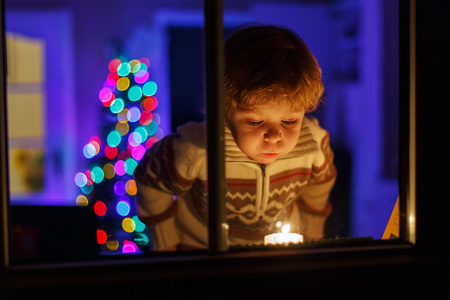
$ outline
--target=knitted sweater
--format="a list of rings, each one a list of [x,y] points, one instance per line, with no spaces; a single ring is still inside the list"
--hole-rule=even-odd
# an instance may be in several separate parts
[[[328,133],[320,127],[315,119],[309,119],[305,117],[297,144],[290,153],[267,165],[261,165],[248,158],[236,145],[229,128],[225,125],[225,162],[226,194],[225,198],[226,220],[229,225],[228,244],[262,244],[264,236],[277,231],[277,222],[289,223],[292,231],[300,232],[308,240],[322,239],[324,224],[331,211],[331,206],[328,201],[329,194],[335,182],[336,172],[333,162],[333,153],[330,147]],[[208,248],[206,180],[207,182],[206,131],[205,122],[200,123],[189,123],[179,128],[177,134],[168,135],[149,149],[135,170],[135,177],[138,189],[137,198],[138,213],[141,220],[148,225],[153,239],[153,250],[160,250],[179,244],[197,248]]]

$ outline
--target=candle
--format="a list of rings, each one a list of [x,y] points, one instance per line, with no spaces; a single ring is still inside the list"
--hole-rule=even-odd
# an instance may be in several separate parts
[[[289,232],[290,228],[290,225],[284,225],[281,233],[276,233],[270,234],[265,236],[264,240],[264,244],[266,245],[281,244],[287,244],[292,243],[296,244],[304,242],[303,241],[303,236],[299,234],[295,233],[291,233]]]

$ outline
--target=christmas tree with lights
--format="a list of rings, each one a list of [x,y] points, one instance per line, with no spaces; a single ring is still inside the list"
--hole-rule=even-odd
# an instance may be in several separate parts
[[[76,200],[76,204],[82,206],[91,206],[98,218],[98,226],[96,234],[101,254],[141,253],[147,251],[150,247],[151,239],[145,225],[138,219],[135,204],[136,184],[133,178],[134,170],[148,148],[164,135],[159,125],[161,116],[155,111],[159,103],[155,95],[157,91],[157,84],[149,78],[149,60],[145,58],[131,60],[115,58],[108,65],[109,72],[102,88],[99,93],[99,99],[103,105],[101,134],[92,136],[83,148],[83,154],[89,161],[89,168],[78,172],[75,176],[75,182],[81,191]]]

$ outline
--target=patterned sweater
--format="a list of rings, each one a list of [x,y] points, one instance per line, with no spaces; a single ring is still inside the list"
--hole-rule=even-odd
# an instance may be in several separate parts
[[[226,220],[229,225],[228,244],[261,244],[266,234],[279,231],[276,227],[278,222],[291,224],[291,230],[303,234],[306,240],[316,240],[322,238],[324,225],[327,217],[331,212],[331,206],[327,199],[335,181],[336,172],[333,162],[333,153],[330,147],[328,133],[320,127],[315,119],[309,119],[305,117],[297,144],[290,153],[267,165],[261,165],[246,157],[235,143],[229,128],[225,126]],[[177,134],[168,135],[149,149],[135,170],[135,177],[138,189],[137,204],[140,219],[148,225],[153,239],[153,250],[160,250],[179,244],[197,248],[208,248],[206,183],[207,177],[206,158],[206,131],[205,122],[200,123],[189,123],[179,128]]]

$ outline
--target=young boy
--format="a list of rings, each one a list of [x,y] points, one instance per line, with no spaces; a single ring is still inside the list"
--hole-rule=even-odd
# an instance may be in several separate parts
[[[320,101],[323,91],[320,69],[316,60],[302,40],[290,30],[269,25],[240,27],[227,41],[225,47],[226,114],[225,135],[226,219],[229,226],[228,241],[230,245],[262,244],[265,235],[278,231],[278,224],[287,224],[303,235],[305,240],[318,240],[323,238],[324,224],[332,209],[328,198],[335,181],[336,171],[333,162],[333,153],[330,147],[328,133],[318,125],[316,120],[305,117],[305,112],[314,111]],[[153,249],[157,251],[183,249],[205,249],[208,245],[207,220],[207,205],[206,128],[204,123],[189,123],[179,128],[177,134],[168,135],[149,149],[134,173],[138,187],[137,204],[140,219],[149,227],[153,240]]]

